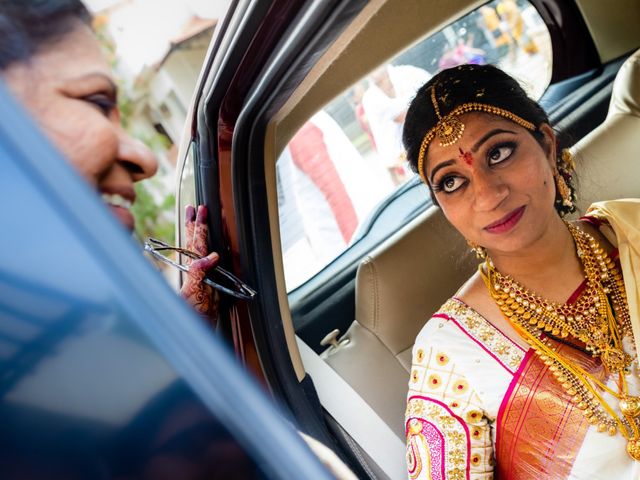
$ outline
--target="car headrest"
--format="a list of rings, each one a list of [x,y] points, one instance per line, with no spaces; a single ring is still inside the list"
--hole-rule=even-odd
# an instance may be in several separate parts
[[[640,197],[640,162],[637,155],[640,150],[640,49],[623,63],[615,79],[608,113],[605,121],[582,139],[571,149],[576,157],[577,190],[579,212],[583,213],[590,204],[596,201]]]
[[[460,287],[474,269],[477,263],[462,237],[447,221],[439,208],[431,207],[369,255],[359,266],[356,281],[356,320],[376,335],[395,356],[412,346],[419,331],[432,314]]]
[[[640,49],[633,54],[624,62],[616,76],[614,83],[612,96],[607,119],[615,115],[621,114],[632,115],[640,118]]]

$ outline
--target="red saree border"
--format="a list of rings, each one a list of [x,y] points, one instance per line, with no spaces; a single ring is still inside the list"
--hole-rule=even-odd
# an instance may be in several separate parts
[[[525,355],[521,364],[515,373],[513,378],[509,385],[504,397],[500,405],[496,419],[496,432],[495,449],[497,453],[501,445],[501,420],[505,412],[507,405],[520,378],[523,374],[523,372],[527,366],[531,356],[535,356],[533,349],[530,349]]]
[[[589,425],[581,410],[575,407],[547,366],[530,349],[515,375],[500,406],[496,423],[496,466],[497,476],[501,479],[539,479],[560,480],[569,477],[572,466],[585,438]],[[598,370],[597,365],[583,353],[561,344],[557,344],[557,352],[562,351],[563,356],[591,371]]]

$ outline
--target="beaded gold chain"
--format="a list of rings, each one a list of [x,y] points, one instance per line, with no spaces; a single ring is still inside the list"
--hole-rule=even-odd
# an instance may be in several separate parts
[[[597,426],[598,431],[614,435],[619,431],[628,439],[627,451],[634,460],[640,461],[640,397],[629,396],[625,377],[633,360],[622,348],[622,336],[632,336],[631,323],[622,275],[611,258],[592,236],[567,222],[568,228],[574,240],[578,256],[583,266],[586,282],[584,290],[576,302],[569,304],[560,304],[545,299],[536,293],[530,291],[509,276],[500,274],[489,257],[479,269],[492,297],[504,315],[544,362],[577,407],[582,410],[589,423]],[[585,344],[588,352],[594,357],[600,359],[607,371],[619,374],[619,392],[614,391],[587,371],[563,358],[555,351],[549,338],[548,334],[561,338],[571,335]],[[605,391],[618,398],[622,417],[607,403],[603,396]]]

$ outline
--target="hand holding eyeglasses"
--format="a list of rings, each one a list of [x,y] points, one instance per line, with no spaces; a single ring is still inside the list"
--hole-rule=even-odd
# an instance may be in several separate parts
[[[188,274],[187,278],[181,290],[182,296],[200,313],[206,315],[214,321],[217,317],[218,297],[220,293],[244,300],[252,300],[257,292],[248,285],[228,271],[217,265],[219,258],[218,254],[214,252],[207,254],[207,210],[205,206],[200,205],[196,214],[194,207],[188,206],[186,210],[186,223],[187,248],[174,247],[154,238],[148,238],[144,245],[145,251],[149,253],[155,258]],[[168,252],[179,253],[183,258],[183,263],[171,259],[164,254]]]
[[[207,208],[203,205],[198,206],[197,213],[192,205],[186,207],[186,226],[187,249],[203,258],[194,259],[186,255],[185,262],[188,267],[187,277],[181,289],[181,294],[185,300],[193,306],[195,310],[213,320],[217,319],[218,299],[217,293],[213,288],[203,281],[209,271],[215,268],[219,260],[219,255],[215,252],[207,253],[207,236],[208,232],[207,221]]]

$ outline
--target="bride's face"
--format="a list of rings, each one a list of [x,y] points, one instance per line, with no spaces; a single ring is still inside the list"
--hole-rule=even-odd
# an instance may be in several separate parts
[[[117,89],[107,62],[93,33],[87,26],[78,22],[76,27],[59,40],[37,52],[29,60],[11,65],[4,73],[3,77],[9,88],[22,102],[55,145],[99,193],[119,220],[129,229],[133,228],[135,222],[129,208],[135,200],[134,182],[144,179],[154,174],[157,169],[156,159],[144,145],[128,136],[121,127],[117,101]]]
[[[459,117],[465,126],[463,135],[455,144],[444,147],[439,145],[437,136],[432,142],[427,151],[425,172],[438,202],[449,221],[465,238],[495,253],[511,253],[529,245],[540,237],[550,222],[558,218],[554,208],[555,188],[553,175],[555,166],[555,138],[550,127],[543,125],[544,145],[538,142],[529,131],[509,120],[483,113],[470,113]]]

